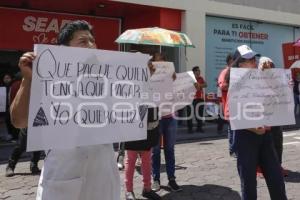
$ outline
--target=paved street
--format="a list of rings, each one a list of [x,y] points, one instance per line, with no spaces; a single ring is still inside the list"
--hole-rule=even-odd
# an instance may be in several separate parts
[[[167,183],[166,174],[162,164],[162,176],[161,180],[163,186],[159,193],[164,199],[173,200],[213,200],[217,199],[224,200],[231,200],[240,199],[240,184],[235,165],[235,159],[228,157],[228,143],[226,137],[207,138],[205,139],[198,133],[188,136],[197,140],[181,140],[176,146],[176,172],[178,184],[182,185],[183,192],[173,193],[166,187]],[[22,162],[17,165],[16,172],[18,174],[11,178],[4,178],[5,164],[0,164],[0,199],[11,200],[33,200],[35,196],[37,182],[39,177],[29,175],[29,162]],[[288,197],[291,200],[300,200],[300,162],[300,131],[290,131],[285,133],[284,144],[283,166],[290,170],[289,177],[285,178]],[[258,200],[270,200],[264,179],[258,179]],[[136,196],[141,200],[142,183],[141,176],[137,170],[135,174],[135,182],[134,188]],[[179,137],[187,137],[185,133],[179,133]],[[124,199],[124,193],[123,189],[124,185],[122,183],[122,199]],[[121,175],[123,182],[124,173],[122,170]]]

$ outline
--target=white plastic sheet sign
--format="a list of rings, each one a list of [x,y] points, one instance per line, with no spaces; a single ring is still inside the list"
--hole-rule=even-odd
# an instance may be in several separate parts
[[[160,105],[160,112],[162,116],[164,116],[172,114],[188,105],[192,104],[196,91],[195,87],[194,85],[196,81],[192,72],[181,72],[183,73],[178,73],[176,74],[176,78],[172,85],[173,91],[169,96],[171,97],[169,101],[164,103]]]
[[[172,76],[174,72],[175,74],[175,68],[173,63],[171,62],[166,62],[162,61],[160,62],[152,62],[153,66],[154,66],[155,70],[154,74],[151,76],[150,81],[149,88],[150,88],[149,92],[151,105],[152,104],[158,106],[159,106],[163,103],[168,102],[172,99],[169,98],[169,93],[172,92],[173,81]]]
[[[28,129],[28,144],[27,148],[29,151],[47,149],[54,149],[71,148],[79,146],[110,143],[124,141],[146,139],[147,122],[147,107],[142,104],[141,96],[149,81],[150,75],[147,64],[150,58],[149,55],[92,49],[57,46],[45,45],[35,45],[35,52],[37,56],[33,64],[33,75],[31,87],[30,110]]]
[[[231,68],[230,73],[230,85],[228,94],[229,108],[230,124],[232,130],[261,127],[264,126],[275,126],[295,124],[293,91],[288,77],[290,77],[290,70],[274,68],[276,69],[267,69],[263,71],[258,69],[247,69]]]

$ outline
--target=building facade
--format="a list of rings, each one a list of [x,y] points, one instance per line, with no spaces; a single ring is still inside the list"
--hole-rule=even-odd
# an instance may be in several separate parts
[[[128,50],[136,47],[134,45],[123,48],[114,42],[118,35],[127,29],[157,26],[187,33],[196,48],[173,48],[161,47],[167,53],[170,60],[174,61],[178,72],[190,70],[193,66],[199,65],[208,84],[207,92],[216,92],[216,78],[225,64],[225,58],[228,53],[233,52],[236,47],[241,44],[247,44],[260,53],[273,59],[277,67],[289,67],[295,60],[299,59],[300,50],[291,45],[300,37],[300,13],[299,8],[300,2],[293,0],[275,0],[271,1],[249,0],[120,0],[115,1],[101,0],[58,0],[46,1],[22,0],[17,1],[3,0],[0,4],[0,58],[0,72],[4,71],[5,65],[16,68],[18,57],[23,52],[32,49],[33,43],[55,43],[55,36],[61,27],[70,20],[79,19],[85,19],[94,25],[99,48],[114,50]],[[149,47],[138,47],[138,50],[151,53],[158,50],[154,48],[149,51]]]
[[[182,10],[182,15],[181,30],[189,35],[196,47],[187,49],[187,59],[181,56],[180,71],[189,70],[196,65],[200,66],[208,83],[207,92],[216,92],[216,79],[220,71],[225,65],[225,59],[227,54],[233,52],[237,45],[247,44],[262,55],[271,57],[277,67],[283,67],[288,68],[296,60],[300,58],[300,50],[292,45],[300,36],[300,20],[299,22],[300,13],[299,8],[300,2],[292,0],[273,0],[271,4],[270,1],[262,0],[197,0],[141,0],[122,0],[122,2],[126,2],[178,9]]]

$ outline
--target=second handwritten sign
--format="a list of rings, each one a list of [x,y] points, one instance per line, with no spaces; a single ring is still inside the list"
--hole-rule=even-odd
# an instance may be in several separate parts
[[[293,92],[291,87],[289,84],[290,71],[283,69],[268,69],[263,71],[256,69],[244,69],[232,68],[230,72],[230,85],[228,94],[229,104],[230,125],[232,130],[260,127],[263,126],[278,126],[282,125],[295,124],[295,119],[293,114],[294,106]]]

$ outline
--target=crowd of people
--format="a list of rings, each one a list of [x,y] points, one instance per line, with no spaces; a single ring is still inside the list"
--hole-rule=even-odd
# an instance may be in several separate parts
[[[278,137],[282,136],[282,132],[280,131],[280,127],[256,127],[238,130],[232,130],[230,126],[228,130],[229,146],[229,153],[237,158],[237,168],[241,183],[241,187],[242,199],[257,199],[257,169],[261,170],[264,176],[270,193],[271,199],[278,199],[283,200],[287,199],[280,160],[281,160],[282,150],[282,139],[280,146],[281,146],[280,155],[275,153],[275,146],[272,140],[278,140],[273,136],[279,134]],[[274,67],[271,60],[264,57],[261,58],[258,64],[257,57],[261,56],[246,45],[242,45],[238,46],[233,56],[233,63],[225,68],[221,73],[218,81],[222,91],[222,96],[224,99],[224,115],[226,120],[230,120],[227,94],[230,81],[230,70],[232,67],[241,68],[247,68],[254,69],[260,67],[261,70]]]
[[[47,151],[45,160],[38,185],[37,200],[53,199],[58,200],[100,200],[120,200],[120,179],[114,152],[112,144],[102,144],[100,145],[87,146],[64,150],[52,149]],[[119,169],[125,168],[125,192],[124,196],[126,200],[136,200],[133,188],[133,178],[137,159],[141,159],[141,168],[143,179],[143,187],[142,196],[156,200],[162,199],[156,192],[160,190],[161,182],[160,176],[161,160],[161,146],[163,146],[168,181],[167,185],[173,192],[180,192],[183,188],[177,184],[175,173],[175,149],[177,126],[177,122],[174,117],[177,113],[172,113],[159,119],[156,108],[148,108],[147,131],[147,139],[143,140],[121,143],[118,159]],[[287,199],[283,177],[287,172],[281,167],[282,159],[282,131],[280,127],[253,127],[248,129],[234,130],[228,124],[229,151],[230,155],[236,157],[237,168],[241,183],[242,200],[252,200],[257,199],[257,186],[256,182],[257,172],[262,173],[268,186],[269,192],[272,200],[283,200]],[[23,77],[18,90],[14,95],[10,108],[11,119],[14,126],[20,129],[19,138],[20,142],[9,159],[8,165],[6,169],[6,176],[13,176],[13,172],[21,153],[25,151],[27,131],[26,131],[28,119],[31,81],[32,77],[32,63],[35,58],[34,52],[25,52],[19,60],[19,67],[22,73]],[[227,95],[230,82],[230,69],[234,67],[239,68],[258,68],[262,70],[275,67],[273,62],[270,58],[262,57],[256,62],[260,55],[245,44],[237,47],[233,54],[229,54],[226,60],[227,64],[220,74],[218,80],[218,86],[221,92],[221,113],[218,120],[218,130],[223,129],[223,124],[230,121]],[[64,26],[61,30],[58,37],[58,45],[89,48],[97,48],[91,26],[86,21],[74,21]],[[197,91],[191,107],[188,111],[188,116],[201,116],[196,118],[198,132],[204,132],[202,126],[204,104],[205,96],[203,90],[207,85],[198,66],[192,68],[197,82],[195,86]],[[40,173],[37,164],[41,152],[34,152],[30,167],[32,173]],[[166,59],[160,54],[155,54],[151,61],[163,61]],[[193,121],[191,117],[187,122],[189,134],[193,132]],[[150,61],[149,68],[151,75],[156,71]],[[176,80],[176,74],[171,77]]]

